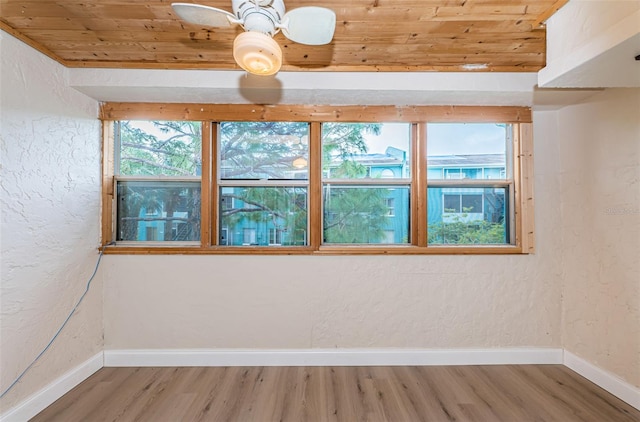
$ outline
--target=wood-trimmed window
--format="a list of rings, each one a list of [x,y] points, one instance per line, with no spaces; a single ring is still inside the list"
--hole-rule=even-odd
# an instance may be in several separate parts
[[[104,103],[101,108],[103,135],[102,243],[117,242],[107,253],[212,254],[515,254],[533,253],[533,171],[531,110],[525,107],[437,106],[278,106],[132,103]],[[458,144],[468,131],[474,131],[475,147],[460,146],[447,152],[446,146]],[[487,146],[499,144],[503,136],[502,150]]]

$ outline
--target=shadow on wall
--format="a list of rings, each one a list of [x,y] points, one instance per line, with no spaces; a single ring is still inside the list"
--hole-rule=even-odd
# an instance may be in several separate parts
[[[275,75],[271,76],[260,76],[247,73],[239,77],[239,90],[242,97],[254,104],[276,104],[281,101],[283,92],[283,86],[281,81]]]

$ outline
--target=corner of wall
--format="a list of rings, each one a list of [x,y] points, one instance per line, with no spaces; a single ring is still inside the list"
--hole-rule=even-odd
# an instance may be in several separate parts
[[[95,266],[99,239],[100,165],[100,128],[97,102],[67,86],[67,69],[6,33],[1,33],[2,51],[0,136],[2,159],[0,183],[2,192],[0,199],[1,212],[2,259],[0,266],[2,272],[0,365],[2,369],[1,391],[5,390],[46,346],[80,297]],[[102,350],[102,288],[98,285],[96,291],[91,290],[78,310],[52,346],[1,401],[2,408],[11,407],[59,376]],[[103,277],[97,276],[95,282],[101,285]]]

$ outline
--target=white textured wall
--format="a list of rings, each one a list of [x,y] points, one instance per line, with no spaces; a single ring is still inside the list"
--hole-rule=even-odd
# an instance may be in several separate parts
[[[557,175],[556,113],[536,113],[536,153],[541,158],[536,161],[537,225],[537,254],[529,256],[175,256],[110,256],[105,275],[105,348],[110,349],[147,348],[363,348],[405,347],[420,348],[527,347],[560,347],[561,242],[558,227],[560,215]]]
[[[82,293],[97,257],[96,249],[99,240],[100,128],[97,118],[97,103],[67,87],[66,69],[6,34],[0,31],[1,62],[0,97],[0,155],[1,245],[0,384],[3,391],[44,347]],[[43,358],[0,403],[1,413],[101,350],[102,346],[102,277],[98,277],[92,291],[56,343]]]
[[[608,90],[590,99],[586,103],[565,108],[558,112],[560,124],[559,137],[562,173],[561,177],[564,256],[563,261],[563,341],[565,349],[604,369],[612,372],[634,385],[640,387],[640,89]]]
[[[552,255],[545,265],[538,257],[340,257],[188,256],[110,256],[105,293],[105,345],[107,349],[150,348],[274,348],[418,348],[559,346],[560,285],[558,268]]]
[[[625,19],[631,16],[640,9],[640,0],[571,0],[549,19],[546,26],[547,32],[547,62],[555,61],[573,52],[577,49],[582,48],[595,38],[601,36]]]
[[[538,86],[545,88],[561,87],[565,88],[630,87],[640,87],[640,72],[634,58],[640,51],[640,0],[572,0],[549,19],[547,23],[547,65],[538,74]]]

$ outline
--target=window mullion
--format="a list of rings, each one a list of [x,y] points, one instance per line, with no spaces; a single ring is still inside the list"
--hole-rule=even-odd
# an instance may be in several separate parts
[[[201,180],[201,176],[136,176],[128,176],[116,175],[115,177],[116,181],[125,182],[196,182]]]
[[[215,202],[212,202],[212,182],[211,178],[212,158],[212,123],[203,120],[201,132],[202,139],[201,140],[201,215],[201,246],[205,248],[210,247],[212,243],[212,233],[215,233],[215,219],[211,212],[212,206]]]
[[[322,214],[323,212],[322,199],[322,128],[319,122],[310,122],[309,151],[309,180],[308,213],[309,235],[309,246],[314,250],[319,250],[322,241],[323,233],[323,227]]]
[[[243,187],[247,186],[254,187],[307,187],[309,184],[307,180],[270,179],[266,180],[257,179],[259,180],[251,179],[225,179],[217,181],[220,187]]]
[[[351,179],[323,179],[322,181],[323,185],[353,185],[362,186],[360,185],[369,186],[381,186],[385,187],[390,186],[410,186],[412,182],[412,179],[383,179],[377,178],[373,179],[369,178],[355,178]]]
[[[505,188],[514,184],[514,180],[506,179],[507,180],[499,179],[470,180],[462,179],[455,179],[453,180],[441,180],[428,182],[428,187],[433,188]]]
[[[412,197],[411,211],[412,219],[412,244],[423,247],[427,247],[428,232],[427,215],[428,211],[427,206],[427,186],[428,182],[427,177],[427,128],[426,123],[413,124],[412,131]]]

